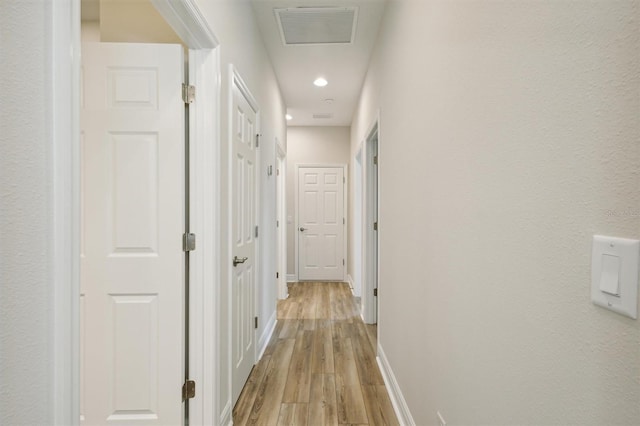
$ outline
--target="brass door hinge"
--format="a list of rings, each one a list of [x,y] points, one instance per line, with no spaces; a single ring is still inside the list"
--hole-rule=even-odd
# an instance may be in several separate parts
[[[196,385],[195,381],[191,380],[187,380],[183,385],[182,390],[182,400],[183,402],[187,400],[195,397],[195,393]]]

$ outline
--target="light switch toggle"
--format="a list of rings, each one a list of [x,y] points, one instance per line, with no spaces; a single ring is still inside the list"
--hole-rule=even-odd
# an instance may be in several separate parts
[[[591,279],[591,299],[593,304],[637,320],[639,272],[640,268],[640,240],[636,240],[597,235],[593,236]]]
[[[606,254],[602,254],[602,266],[600,280],[600,290],[611,295],[619,297],[620,293],[619,277],[620,273],[620,258],[617,256]]]

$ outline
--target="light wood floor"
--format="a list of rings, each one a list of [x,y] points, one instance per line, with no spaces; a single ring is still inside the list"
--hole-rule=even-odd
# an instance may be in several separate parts
[[[289,298],[278,304],[278,323],[272,339],[259,363],[255,366],[243,390],[233,411],[234,425],[293,425],[297,426],[346,425],[398,425],[387,391],[375,359],[375,326],[365,326],[357,311],[356,303],[347,285],[342,283],[296,283],[289,286]]]

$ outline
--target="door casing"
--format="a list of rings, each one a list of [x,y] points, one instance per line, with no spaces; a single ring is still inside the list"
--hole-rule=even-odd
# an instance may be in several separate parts
[[[363,143],[363,184],[362,243],[363,250],[362,263],[362,314],[364,322],[368,324],[378,323],[378,298],[373,295],[374,289],[379,285],[379,243],[381,230],[379,210],[380,200],[380,160],[377,166],[377,171],[373,169],[373,157],[379,154],[380,138],[379,114],[370,128]],[[379,224],[378,231],[373,231],[373,223],[377,220]],[[373,195],[374,187],[378,192]],[[373,179],[377,179],[377,183]]]
[[[277,200],[277,211],[276,218],[278,222],[277,233],[277,245],[278,249],[276,269],[279,275],[277,280],[278,284],[278,295],[279,299],[285,299],[288,297],[287,278],[287,239],[286,232],[287,228],[286,213],[287,198],[286,187],[287,172],[286,167],[286,152],[279,143],[276,143],[276,168],[277,182],[276,186]]]
[[[197,331],[199,337],[191,340],[190,351],[191,377],[199,383],[200,395],[191,401],[191,424],[215,424],[221,421],[217,404],[219,390],[215,381],[219,355],[216,295],[220,292],[220,269],[216,263],[220,253],[213,242],[219,239],[221,204],[219,166],[220,162],[219,143],[220,89],[217,84],[220,77],[219,43],[200,11],[195,0],[151,0],[156,8],[188,47],[193,66],[190,72],[190,84],[199,85],[200,100],[194,107],[190,115],[191,149],[191,168],[192,186],[191,223],[203,244],[193,254],[191,262],[191,290],[192,312],[191,331]],[[55,219],[53,241],[53,303],[55,351],[53,355],[53,416],[55,424],[76,425],[79,421],[79,373],[80,217],[80,47],[80,0],[52,3],[52,96],[55,101],[51,117],[52,131],[54,214]]]

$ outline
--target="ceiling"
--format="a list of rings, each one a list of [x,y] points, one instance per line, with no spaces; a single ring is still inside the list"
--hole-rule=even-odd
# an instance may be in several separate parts
[[[329,0],[280,1],[266,0],[252,0],[253,6],[263,39],[269,54],[287,107],[287,111],[293,118],[287,123],[291,126],[350,126],[377,34],[384,8],[384,0],[359,0],[351,1]],[[293,8],[314,8],[309,12],[332,12],[328,7],[355,8],[355,29],[353,43],[313,44],[285,45],[281,33],[279,22],[273,9],[290,9],[289,12],[297,12]],[[307,35],[305,29],[315,30],[311,37],[322,36],[322,28],[331,28],[325,36],[335,35],[343,29],[340,25],[326,23],[319,14],[318,19],[309,21],[308,16],[293,23],[293,38]],[[314,86],[313,81],[320,76],[328,80],[328,85],[322,88]]]
[[[350,126],[377,35],[386,0],[298,0],[294,1],[272,0],[251,0],[262,36],[274,68],[288,112],[293,117],[287,124],[291,126]],[[344,40],[344,35],[353,37],[351,43],[285,45],[281,33],[279,20],[273,9],[285,9],[289,12],[306,11],[319,12],[294,21],[288,36],[306,42],[313,41],[313,37],[322,35],[322,29],[330,29],[323,35],[334,41]],[[82,20],[99,20],[100,0],[82,0]],[[328,23],[322,20],[324,15],[330,15],[338,6],[337,15],[345,16],[345,10],[355,17],[355,31],[344,27],[344,21]],[[328,82],[327,86],[320,88],[312,84],[317,77],[324,77]],[[290,19],[281,15],[283,23]]]

